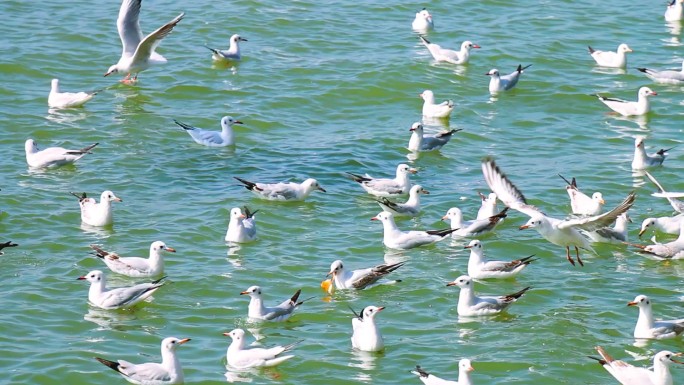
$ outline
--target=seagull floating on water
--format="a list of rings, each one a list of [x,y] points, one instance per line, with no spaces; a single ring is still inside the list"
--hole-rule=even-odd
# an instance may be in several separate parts
[[[459,277],[454,281],[447,284],[447,286],[458,286],[460,291],[457,309],[458,315],[466,317],[471,316],[475,316],[492,315],[500,313],[528,291],[531,287],[527,287],[515,293],[502,296],[483,296],[479,297],[475,295],[471,277],[464,275]]]
[[[363,176],[347,172],[346,174],[354,181],[360,184],[365,191],[372,195],[380,197],[388,197],[406,194],[410,191],[411,185],[409,174],[414,174],[418,171],[405,164],[399,164],[396,169],[396,175],[394,179],[384,178],[374,178],[367,174]]]
[[[352,346],[356,349],[368,352],[376,352],[384,349],[384,341],[374,318],[386,307],[367,306],[362,310],[360,314],[351,309],[355,316],[352,320],[352,324],[353,330],[351,340]]]
[[[481,206],[478,210],[478,213],[476,219],[481,220],[479,219],[484,219],[489,218],[497,214],[497,197],[495,193],[491,193],[487,195],[483,194],[479,192],[478,193],[481,199]]]
[[[454,108],[454,103],[451,99],[438,104],[435,101],[434,93],[430,90],[425,90],[419,95],[424,101],[422,109],[422,113],[424,117],[435,118],[449,118]]]
[[[628,45],[623,43],[618,46],[617,52],[596,50],[589,46],[588,47],[589,52],[592,57],[598,65],[603,67],[618,68],[625,68],[627,61],[626,54],[633,51]]]
[[[558,174],[567,184],[566,189],[569,196],[570,197],[572,213],[578,215],[584,215],[588,216],[597,215],[601,213],[601,207],[605,202],[601,193],[600,192],[596,192],[590,197],[579,190],[574,176],[570,182],[560,174]]]
[[[269,200],[292,201],[303,201],[315,190],[326,192],[326,190],[320,186],[317,180],[312,178],[307,179],[301,183],[290,182],[268,183],[251,182],[238,177],[233,177],[243,184],[245,188],[254,193],[257,197]]]
[[[161,347],[162,363],[154,363],[134,364],[123,360],[111,361],[98,357],[95,359],[108,367],[118,372],[130,383],[141,385],[163,385],[184,384],[184,374],[179,360],[176,355],[176,348],[190,340],[189,338],[181,339],[173,337],[169,337],[162,340]]]
[[[593,252],[589,241],[579,230],[593,231],[610,226],[617,218],[621,214],[627,211],[633,205],[636,193],[632,192],[619,205],[612,210],[602,215],[562,220],[550,217],[535,207],[527,204],[525,196],[507,177],[498,167],[492,158],[485,158],[482,162],[482,169],[484,177],[491,190],[496,193],[498,197],[505,205],[530,217],[529,221],[519,229],[533,228],[549,242],[566,248],[566,257],[569,262],[574,265],[574,261],[570,255],[570,245],[575,248],[577,260],[583,267],[579,254],[579,247]]]
[[[492,95],[503,91],[507,91],[515,87],[521,75],[525,69],[529,68],[532,64],[523,67],[519,64],[516,70],[510,74],[501,76],[497,68],[492,69],[485,74],[486,75],[490,76],[489,91]]]
[[[182,13],[172,20],[143,38],[139,22],[139,17],[142,0],[123,0],[119,13],[117,21],[117,27],[123,48],[122,54],[117,64],[112,65],[104,76],[108,76],[114,73],[122,72],[127,74],[123,81],[125,83],[133,82],[137,80],[138,73],[144,71],[152,65],[165,63],[168,61],[162,56],[155,52],[156,49],[161,42],[184,17],[184,13]],[[132,74],[134,75],[133,79],[129,79]]]
[[[460,51],[442,48],[440,45],[434,44],[429,41],[424,37],[420,36],[422,42],[433,57],[436,62],[448,62],[454,64],[466,64],[469,60],[470,50],[474,48],[477,49],[482,47],[469,41],[464,41],[461,45]]]
[[[245,333],[243,329],[235,329],[228,333],[223,333],[223,335],[231,337],[232,341],[228,348],[226,353],[228,366],[237,369],[244,369],[262,367],[272,367],[294,357],[294,355],[286,355],[282,356],[282,354],[289,351],[295,347],[300,341],[291,344],[269,348],[261,348],[257,347],[249,348],[245,348]]]
[[[635,146],[633,160],[631,165],[633,170],[641,170],[662,165],[670,150],[675,147],[667,149],[661,149],[653,154],[647,154],[645,148],[645,136],[637,136],[635,139]]]
[[[409,199],[404,203],[399,203],[393,202],[384,197],[380,197],[376,200],[384,211],[390,212],[397,216],[404,216],[415,217],[421,212],[420,199],[420,194],[429,194],[429,191],[418,185],[413,185],[409,191]]]
[[[245,212],[244,213],[238,208],[231,209],[230,215],[230,219],[227,232],[225,238],[225,242],[242,243],[252,242],[257,239],[257,230],[254,215],[258,210],[252,212],[245,206]]]
[[[112,191],[106,190],[101,195],[99,204],[94,198],[88,198],[85,192],[80,195],[72,192],[70,193],[79,199],[79,204],[81,211],[81,218],[82,222],[90,226],[101,227],[111,225],[113,222],[111,202],[122,202],[122,199],[115,196]]]
[[[602,358],[588,357],[598,361],[621,385],[673,385],[673,380],[669,368],[670,363],[684,364],[674,358],[683,355],[680,353],[673,353],[669,351],[662,351],[656,354],[653,359],[653,372],[647,368],[639,368],[620,360],[616,360],[612,357],[600,346],[594,347]]]
[[[470,372],[474,370],[469,359],[461,359],[459,362],[459,373],[458,380],[456,381],[445,380],[427,372],[417,365],[415,370],[410,372],[420,377],[418,378],[426,385],[472,385],[472,381],[470,377]]]
[[[301,293],[301,289],[297,290],[293,296],[276,306],[272,307],[267,307],[263,304],[261,287],[257,286],[252,286],[239,294],[244,295],[250,295],[250,302],[248,308],[248,315],[249,319],[272,321],[280,322],[289,319],[297,307],[298,307],[305,301],[297,301]]]
[[[455,231],[451,233],[453,238],[459,238],[479,236],[493,230],[507,215],[508,207],[504,208],[501,212],[484,219],[478,219],[467,221],[463,221],[462,211],[456,207],[452,207],[447,212],[440,220],[450,220],[450,227]]]
[[[176,252],[176,250],[167,246],[163,241],[155,241],[150,245],[149,252],[149,258],[133,257],[122,257],[116,253],[112,252],[108,252],[95,245],[90,245],[96,256],[102,259],[105,263],[113,272],[131,277],[155,277],[164,273],[164,262],[162,252]]]
[[[679,235],[681,226],[684,221],[684,214],[680,214],[672,217],[667,216],[661,217],[651,217],[644,219],[641,225],[639,234],[637,235],[640,237],[647,231],[651,229],[669,234]]]
[[[415,18],[412,23],[412,28],[417,31],[426,32],[433,29],[434,25],[432,16],[426,8],[424,8],[415,14]]]
[[[623,243],[628,241],[628,223],[633,222],[626,212],[618,216],[613,227],[607,227],[590,232],[583,232],[583,234],[590,238],[593,243]]]
[[[680,21],[684,19],[684,0],[672,0],[668,5],[664,14],[665,20],[669,22],[672,21]]]
[[[72,164],[86,155],[92,153],[91,150],[100,143],[95,143],[81,149],[75,150],[71,150],[60,147],[50,147],[40,150],[33,139],[27,139],[25,143],[25,152],[27,164],[32,168],[43,168],[56,167],[69,164]]]
[[[48,97],[48,106],[51,108],[65,108],[78,107],[82,106],[93,98],[100,91],[82,92],[72,93],[74,92],[60,92],[59,81],[58,79],[52,79],[51,86],[51,90]]]
[[[678,238],[673,241],[665,243],[655,243],[651,245],[647,245],[629,244],[632,246],[639,248],[641,253],[647,254],[656,259],[665,260],[669,260],[684,259],[684,221],[680,221],[680,232]]]
[[[220,122],[223,131],[210,131],[199,128],[174,120],[174,123],[183,128],[193,139],[196,143],[210,147],[220,147],[231,146],[235,144],[235,136],[233,130],[233,124],[243,124],[241,121],[237,120],[230,116],[224,116]]]
[[[98,270],[92,270],[87,275],[76,278],[79,280],[87,280],[90,284],[88,299],[92,305],[106,310],[124,308],[129,308],[148,298],[157,290],[166,283],[163,282],[164,278],[147,283],[143,283],[128,287],[107,288],[104,273]]]
[[[646,295],[638,295],[635,299],[627,304],[629,306],[637,306],[639,309],[639,316],[633,334],[635,339],[660,339],[673,338],[684,332],[684,319],[670,320],[654,320],[651,301]]]
[[[409,131],[413,132],[412,133],[408,146],[408,150],[416,152],[424,152],[438,150],[448,143],[454,133],[462,130],[460,129],[453,129],[448,131],[444,131],[433,135],[424,135],[424,128],[422,124],[417,122],[412,125]]]
[[[434,243],[443,239],[450,234],[457,230],[455,229],[446,229],[436,230],[418,231],[414,230],[410,231],[401,231],[396,224],[392,213],[383,211],[375,216],[371,220],[381,221],[383,225],[383,244],[389,248],[401,250],[405,250]]]
[[[216,61],[241,61],[241,56],[239,44],[240,41],[249,41],[237,34],[231,35],[229,49],[227,50],[221,50],[215,49],[205,45],[212,53],[212,59]]]
[[[334,289],[352,289],[361,290],[374,284],[383,277],[403,266],[404,262],[389,264],[381,264],[368,268],[353,270],[345,270],[342,260],[336,260],[331,265],[329,273],[326,275],[331,276],[331,281],[326,284],[323,288],[329,293]]]
[[[474,279],[501,278],[509,278],[515,276],[523,270],[528,265],[537,259],[532,259],[534,255],[511,261],[487,260],[484,254],[482,242],[478,240],[472,240],[468,245],[463,248],[470,249],[470,253],[468,265],[468,276]]]
[[[636,68],[641,72],[643,72],[646,76],[652,80],[657,83],[664,84],[675,84],[675,85],[684,83],[684,61],[682,61],[682,70],[663,70],[659,71],[647,68]],[[677,0],[678,3],[680,3],[684,0]],[[681,3],[680,6],[681,9]]]
[[[638,92],[638,100],[635,102],[621,99],[604,97],[598,94],[595,96],[603,103],[613,111],[623,116],[638,116],[647,114],[650,110],[650,104],[649,97],[657,95],[658,94],[647,87],[641,87]]]

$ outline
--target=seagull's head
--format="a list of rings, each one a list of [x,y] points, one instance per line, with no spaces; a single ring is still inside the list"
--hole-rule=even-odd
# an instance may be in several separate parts
[[[468,288],[472,289],[472,280],[469,276],[465,275],[462,275],[455,280],[446,284],[446,286],[457,286],[460,288],[464,289]]]
[[[657,93],[649,88],[650,87],[641,87],[638,92],[638,96],[641,97],[646,97],[653,96],[657,95]]]
[[[59,92],[59,79],[52,79],[51,83],[51,87],[53,91],[58,92]]]
[[[658,353],[654,356],[654,363],[656,362],[660,362],[666,365],[668,365],[672,363],[683,364],[684,364],[684,362],[675,359],[674,357],[679,357],[683,355],[682,353],[675,353],[665,350],[667,351],[662,351]]]
[[[221,120],[221,124],[222,128],[227,128],[231,127],[235,124],[242,124],[244,123],[238,120],[237,120],[230,116],[224,116]]]
[[[432,16],[427,9],[424,8],[416,14],[416,17],[418,17],[422,18],[431,23],[432,23]]]
[[[425,90],[419,95],[425,102],[429,103],[434,104],[434,93],[430,90]]]
[[[486,73],[484,75],[491,76],[499,77],[499,70],[494,68],[495,69],[492,69]]]
[[[179,339],[175,337],[168,337],[163,340],[162,339],[161,348],[164,351],[175,351],[176,348],[181,345],[191,340],[188,338],[183,339]]]
[[[479,45],[475,44],[470,41],[464,41],[461,46],[461,49],[464,49],[468,51],[471,49],[475,48],[476,49],[481,48]]]
[[[122,199],[117,197],[112,191],[106,190],[101,194],[101,198],[100,202],[110,202],[114,201],[118,202],[122,202]]]
[[[627,306],[636,306],[640,308],[641,309],[647,309],[651,307],[651,303],[649,298],[645,295],[639,295],[635,297],[633,301],[627,303]]]
[[[104,75],[104,77],[106,77],[112,74],[120,72],[119,71],[118,64],[117,64],[110,66],[108,70]]]
[[[332,274],[333,278],[336,274],[339,274],[342,270],[343,272],[343,262],[340,260],[336,260],[331,264],[329,273],[326,275],[331,276]]]
[[[361,314],[363,319],[374,319],[375,316],[380,312],[385,309],[385,307],[367,306],[362,310]]]
[[[409,191],[409,195],[412,196],[417,196],[420,194],[424,194],[429,195],[430,193],[429,191],[425,189],[420,185],[413,185]]]
[[[230,218],[231,220],[235,219],[235,220],[239,219],[243,219],[247,217],[242,213],[241,209],[236,207],[237,208],[232,208],[230,214]]]
[[[482,248],[482,243],[478,240],[473,240],[466,246],[464,246],[464,249],[481,250]]]
[[[36,142],[32,139],[27,139],[25,142],[25,152],[28,153],[33,153],[38,151],[38,148]]]
[[[383,223],[393,221],[393,215],[392,213],[384,211],[371,218],[371,221],[379,221]]]
[[[471,360],[467,359],[461,359],[459,362],[459,371],[464,372],[469,372],[474,370],[473,366],[472,368]]]
[[[457,220],[462,219],[462,213],[460,209],[456,207],[451,207],[447,212],[447,213],[440,219],[444,221],[447,220],[451,220],[455,219]]]
[[[150,251],[154,253],[159,253],[163,251],[172,252],[176,252],[176,250],[172,248],[167,246],[164,242],[160,241],[156,241],[151,244]]]
[[[83,276],[78,277],[77,279],[80,280],[86,280],[91,283],[95,283],[103,281],[104,277],[103,272],[99,270],[95,270],[91,271],[87,274]]]
[[[639,238],[640,237],[647,231],[649,227],[654,226],[656,223],[656,219],[654,218],[646,218],[642,223],[640,231],[638,234]]]
[[[402,176],[400,175],[416,174],[418,171],[416,169],[412,168],[405,164],[399,164],[397,167],[396,173],[397,177]]]
[[[247,290],[240,292],[240,295],[248,295],[253,298],[260,298],[262,293],[261,288],[258,286],[252,286],[247,289]]]
[[[635,139],[635,147],[637,148],[642,147],[643,149],[645,137],[643,136],[637,136]]]
[[[242,37],[238,34],[233,34],[230,39],[231,43],[237,44],[238,42],[243,41],[248,41],[247,39]]]
[[[620,53],[624,53],[633,52],[633,51],[628,45],[623,43],[618,46],[617,52]]]
[[[241,341],[244,337],[245,333],[243,329],[237,329],[232,330],[232,331],[227,333],[223,333],[224,336],[228,336],[232,338],[233,341]]]
[[[598,192],[594,192],[591,199],[600,204],[605,204],[605,202],[603,198],[602,193]]]
[[[423,126],[420,122],[414,122],[409,130],[410,131],[419,133],[419,134],[423,132],[424,127]]]
[[[540,226],[544,223],[544,218],[540,216],[537,216],[530,218],[526,224],[519,227],[520,230],[539,227]]]
[[[320,186],[319,182],[315,179],[311,178],[305,180],[301,185],[305,186],[306,191],[310,192],[316,190],[323,192],[327,192],[324,188]]]

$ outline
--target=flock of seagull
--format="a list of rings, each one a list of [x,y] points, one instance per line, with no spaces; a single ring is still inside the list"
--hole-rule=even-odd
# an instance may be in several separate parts
[[[628,193],[620,204],[603,213],[604,198],[599,191],[589,196],[580,190],[574,177],[570,180],[560,175],[566,186],[572,209],[571,215],[564,219],[553,218],[528,203],[523,193],[489,156],[481,164],[484,178],[492,193],[481,196],[482,204],[475,219],[465,221],[460,208],[453,207],[441,218],[450,225],[444,229],[404,231],[397,225],[395,218],[415,217],[421,213],[420,196],[430,192],[422,186],[411,184],[410,176],[418,171],[405,164],[398,164],[394,178],[377,178],[366,174],[346,173],[350,179],[375,198],[382,211],[370,219],[383,224],[383,244],[389,249],[406,250],[434,243],[448,238],[474,238],[494,230],[507,216],[510,208],[530,217],[520,229],[534,229],[549,242],[565,249],[568,263],[583,265],[579,249],[593,252],[592,243],[627,243],[628,211],[635,201],[635,192]],[[125,257],[92,244],[93,253],[114,273],[135,278],[155,278],[149,282],[114,288],[107,287],[104,271],[94,270],[78,278],[89,282],[88,300],[91,306],[106,309],[128,308],[147,300],[165,284],[163,254],[176,251],[163,242],[155,241],[150,246],[148,258]],[[472,239],[465,248],[471,250],[466,273],[446,285],[459,287],[458,315],[464,317],[493,315],[503,312],[531,288],[525,287],[512,294],[488,296],[475,295],[474,280],[510,278],[520,273],[536,260],[534,255],[507,261],[487,260],[481,240]],[[135,85],[139,73],[166,60],[154,50],[184,17],[184,12],[145,37],[139,27],[140,0],[123,0],[116,25],[124,48],[120,59],[104,75],[126,74],[122,82]],[[168,337],[161,342],[162,363],[134,364],[123,360],[113,361],[98,357],[98,361],[121,374],[127,381],[137,384],[179,384],[184,382],[183,372],[175,350],[190,340]],[[644,246],[633,244],[639,251],[659,259],[684,259],[684,203],[678,200],[684,193],[667,192],[652,175],[643,171],[659,190],[654,196],[666,197],[678,215],[644,219],[639,236],[651,229],[679,236],[675,241]],[[672,385],[668,366],[682,354],[663,351],[655,355],[653,371],[613,359],[602,347],[596,347],[599,363],[623,385]],[[268,348],[246,346],[244,329],[237,329],[224,334],[232,339],[226,354],[227,365],[236,370],[277,365],[294,357],[290,352],[302,341]],[[331,295],[337,290],[360,290],[373,285],[403,266],[405,261],[350,270],[340,259],[331,264],[327,279],[320,284]],[[314,191],[327,192],[316,179],[310,178],[299,183],[289,182],[265,183],[234,176],[242,186],[261,199],[281,201],[304,201]],[[673,338],[684,332],[684,319],[655,321],[648,296],[639,295],[628,305],[640,308],[633,336],[639,339]],[[383,350],[384,342],[376,318],[385,308],[381,306],[367,306],[357,313],[353,308],[351,346],[357,350],[373,352]],[[307,300],[300,300],[301,289],[278,305],[270,307],[264,304],[262,287],[253,286],[239,294],[249,296],[248,317],[254,320],[281,322],[286,320]],[[98,143],[72,150],[59,147],[40,149],[32,138],[25,141],[26,162],[32,168],[50,168],[72,163],[91,153]],[[417,13],[411,27],[420,34],[420,40],[435,60],[460,65],[469,62],[471,50],[481,47],[470,41],[463,42],[459,51],[447,49],[430,42],[424,35],[434,27],[432,15],[424,9]],[[95,227],[110,226],[113,221],[113,203],[123,201],[111,191],[104,191],[98,201],[83,194],[71,193],[78,198],[83,223]],[[236,142],[232,126],[243,123],[229,116],[221,118],[221,131],[206,130],[175,121],[198,144],[211,147],[231,146]],[[238,207],[231,209],[225,242],[244,243],[257,240],[256,211]],[[427,135],[421,122],[416,122],[410,128],[411,135],[407,147],[412,152],[439,151],[460,129]],[[658,94],[647,87],[641,87],[636,102],[597,96],[600,101],[617,113],[626,116],[644,115],[650,110],[649,97]],[[71,93],[60,91],[58,79],[54,79],[48,101],[50,108],[79,107],[91,100],[99,91]],[[666,148],[650,155],[645,152],[645,137],[635,138],[633,169],[642,170],[661,165],[667,156]],[[458,381],[447,381],[427,372],[419,366],[412,372],[427,385],[449,384],[470,385],[471,360],[464,358],[459,363]],[[493,94],[510,90],[517,85],[527,66],[519,65],[512,73],[502,76],[496,68],[486,72],[491,77],[489,91]],[[632,51],[627,44],[620,44],[616,53],[588,48],[592,58],[602,67],[626,68],[626,54]],[[436,102],[432,91],[424,90],[420,95],[424,101],[422,113],[427,118],[448,118],[454,109],[453,101]],[[231,37],[229,50],[209,48],[214,60],[236,61],[241,59],[239,43],[247,40],[236,33]],[[684,84],[684,62],[682,71],[658,71],[646,68],[638,68],[656,83]],[[682,20],[683,0],[674,0],[665,13],[666,20]],[[7,242],[0,244],[0,250],[18,245]],[[502,201],[506,208],[497,210],[497,200]],[[407,195],[405,202],[395,200]]]

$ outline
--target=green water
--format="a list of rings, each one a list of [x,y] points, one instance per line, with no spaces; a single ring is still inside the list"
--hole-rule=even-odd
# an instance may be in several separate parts
[[[390,175],[406,159],[410,125],[421,118],[419,92],[431,88],[439,99],[452,98],[457,106],[447,126],[430,123],[427,129],[463,128],[440,153],[425,154],[410,163],[421,170],[414,180],[430,191],[419,219],[400,222],[400,228],[442,228],[439,218],[452,206],[460,206],[469,218],[478,208],[477,191],[487,191],[478,165],[483,156],[492,155],[532,202],[553,216],[565,216],[570,206],[559,173],[577,177],[582,189],[602,192],[609,207],[637,188],[630,238],[635,241],[641,219],[670,214],[668,203],[649,196],[654,188],[630,171],[634,135],[646,135],[651,151],[679,144],[682,124],[682,87],[651,85],[658,93],[648,120],[616,118],[591,93],[634,99],[638,88],[651,82],[633,67],[678,68],[681,62],[681,33],[663,22],[664,4],[610,1],[460,1],[429,4],[437,28],[428,38],[444,46],[457,47],[465,38],[483,47],[473,51],[469,66],[435,65],[410,28],[414,13],[426,4],[398,2],[298,1],[222,2],[145,0],[140,18],[146,33],[185,10],[186,17],[158,49],[170,63],[142,73],[137,87],[123,86],[101,75],[119,58],[120,44],[114,25],[120,2],[46,1],[39,3],[7,0],[0,3],[3,60],[0,64],[0,189],[0,238],[21,244],[0,257],[0,384],[118,384],[126,381],[94,360],[94,356],[140,362],[159,360],[159,343],[166,335],[193,339],[178,350],[188,383],[225,383],[225,351],[230,339],[220,334],[240,326],[258,334],[265,346],[302,340],[295,358],[274,369],[242,375],[253,383],[314,384],[418,384],[410,370],[417,364],[443,377],[455,379],[460,357],[472,358],[475,384],[607,384],[616,382],[598,364],[586,358],[599,343],[617,357],[645,366],[659,349],[682,350],[681,339],[659,341],[636,347],[631,337],[637,313],[624,305],[638,294],[651,295],[657,315],[682,318],[682,263],[650,261],[622,246],[597,246],[597,255],[585,254],[585,268],[569,266],[562,248],[547,243],[534,231],[517,231],[527,218],[514,211],[496,233],[482,238],[488,257],[506,259],[535,254],[540,258],[515,280],[479,283],[479,293],[504,294],[530,285],[534,288],[503,316],[459,322],[456,312],[457,291],[444,285],[466,271],[467,255],[462,242],[445,241],[433,246],[385,256],[380,224],[369,221],[380,209],[344,172]],[[87,306],[87,284],[74,278],[105,266],[87,252],[93,242],[126,255],[144,255],[154,240],[162,240],[179,251],[166,257],[169,284],[157,293],[153,302],[132,311],[98,311]],[[403,283],[327,298],[318,286],[335,258],[355,268],[404,259],[408,263],[393,275]],[[261,202],[234,182],[232,175],[263,181],[317,179],[329,193],[315,193],[304,203]],[[287,323],[254,325],[246,321],[248,299],[238,293],[255,284],[263,287],[267,303],[279,302],[300,288],[309,300]],[[96,141],[101,145],[74,166],[41,172],[27,171],[22,144],[29,136],[43,146],[80,147]],[[378,318],[387,348],[383,354],[361,355],[350,348],[351,306],[358,309],[371,304],[388,307]],[[125,201],[115,205],[113,229],[81,229],[77,202],[69,190],[97,195],[109,188]],[[196,145],[171,119],[215,129],[226,113],[241,120],[235,149],[212,149]],[[223,241],[230,208],[244,205],[258,210],[259,241],[230,251]],[[48,113],[47,96],[52,77],[60,78],[64,90],[106,89],[82,109]],[[596,69],[585,48],[614,49],[623,41],[632,47],[626,74]],[[519,64],[533,64],[514,91],[491,100],[484,73],[494,67],[509,73]],[[233,32],[244,36],[243,62],[233,68],[215,67],[203,43],[224,48]],[[680,190],[681,146],[654,175],[669,189]],[[112,285],[130,283],[127,279],[110,275]],[[676,382],[684,378],[680,368],[673,368]]]

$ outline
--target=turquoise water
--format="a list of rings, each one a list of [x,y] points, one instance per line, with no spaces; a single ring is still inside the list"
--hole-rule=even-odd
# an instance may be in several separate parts
[[[140,362],[159,360],[159,343],[166,335],[193,339],[178,350],[188,383],[223,383],[228,339],[220,334],[240,326],[258,334],[265,346],[302,340],[295,358],[274,369],[243,374],[244,381],[287,384],[420,383],[409,371],[418,364],[440,376],[455,379],[459,358],[472,358],[474,383],[602,384],[615,382],[598,364],[586,358],[599,343],[617,357],[645,366],[659,349],[682,350],[681,339],[659,341],[636,347],[631,337],[637,311],[624,305],[638,294],[651,295],[657,315],[680,319],[682,263],[651,261],[623,246],[597,246],[597,255],[584,254],[585,268],[569,266],[562,248],[547,243],[534,231],[517,231],[528,218],[513,212],[496,233],[482,238],[488,257],[505,259],[535,254],[540,258],[515,280],[479,283],[479,293],[504,294],[530,285],[534,288],[504,315],[484,319],[459,321],[456,312],[457,291],[444,285],[466,271],[465,241],[450,241],[397,254],[387,254],[381,244],[381,225],[369,221],[380,209],[344,172],[390,175],[398,163],[407,162],[421,171],[412,179],[429,190],[420,218],[400,222],[400,228],[437,228],[448,207],[460,206],[468,218],[478,210],[477,191],[487,191],[478,162],[491,154],[532,202],[557,217],[570,211],[564,184],[556,175],[576,176],[582,189],[602,192],[611,207],[633,189],[638,190],[630,236],[634,242],[641,219],[671,214],[667,203],[648,195],[655,189],[630,169],[634,135],[646,135],[651,151],[680,144],[682,117],[681,87],[653,85],[633,67],[678,68],[681,62],[681,32],[662,21],[663,3],[492,1],[431,4],[436,26],[429,39],[454,49],[466,38],[484,47],[473,51],[469,66],[434,64],[409,24],[422,5],[393,1],[369,4],[340,1],[185,2],[145,0],[140,18],[145,33],[185,11],[186,17],[158,49],[170,63],[141,73],[139,84],[130,88],[102,75],[121,53],[115,25],[119,2],[1,2],[3,46],[0,89],[0,173],[0,238],[21,244],[0,257],[0,364],[3,383],[125,383],[124,379],[94,360],[94,356]],[[125,255],[144,255],[154,240],[162,240],[179,252],[165,256],[170,283],[157,293],[153,302],[129,311],[98,311],[87,306],[87,284],[74,278],[105,266],[88,253],[93,242]],[[406,158],[410,124],[420,119],[422,90],[431,88],[439,99],[453,99],[457,105],[450,123],[427,123],[428,129],[463,128],[440,153],[423,154],[412,162]],[[335,258],[357,268],[389,261],[408,260],[393,276],[403,283],[327,298],[318,286]],[[246,321],[248,300],[238,293],[255,284],[262,286],[268,303],[280,302],[300,287],[309,300],[288,323],[253,325]],[[304,203],[261,202],[234,182],[232,175],[262,181],[317,179],[329,192],[315,193]],[[22,145],[29,136],[43,146],[81,147],[96,141],[101,145],[74,166],[41,172],[27,171]],[[388,307],[378,318],[387,348],[383,354],[363,355],[350,349],[351,311],[372,304]],[[114,227],[101,230],[81,229],[77,202],[69,190],[97,195],[108,188],[124,200],[115,206]],[[235,149],[210,149],[195,144],[171,119],[215,129],[226,113],[241,120]],[[245,205],[258,210],[259,241],[231,250],[223,243],[230,208]],[[611,116],[592,93],[632,99],[643,84],[658,92],[647,120]],[[51,78],[60,77],[63,90],[108,88],[83,108],[49,113],[46,102]],[[625,74],[595,68],[585,48],[614,49],[623,41],[633,48]],[[487,90],[489,68],[511,72],[519,64],[531,64],[516,89],[493,100]],[[244,36],[243,61],[234,67],[214,66],[204,45],[226,47],[233,32]],[[679,190],[680,147],[654,175],[669,189]],[[110,275],[113,286],[130,280]],[[673,368],[676,383],[684,376],[679,368]]]

